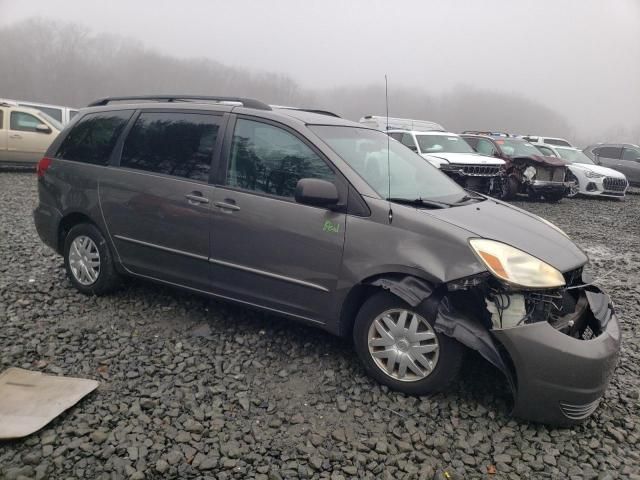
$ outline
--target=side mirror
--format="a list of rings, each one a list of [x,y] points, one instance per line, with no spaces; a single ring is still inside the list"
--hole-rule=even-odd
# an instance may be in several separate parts
[[[417,153],[418,151],[418,149],[416,145],[406,145],[408,148]]]
[[[47,134],[51,133],[51,128],[44,124],[38,124],[35,129],[37,131],[35,132]]]
[[[340,200],[336,186],[332,183],[326,180],[309,178],[299,179],[297,183],[294,197],[297,203],[321,207],[329,207],[336,206]]]
[[[492,156],[497,158],[501,158],[501,154],[497,151],[494,151]]]

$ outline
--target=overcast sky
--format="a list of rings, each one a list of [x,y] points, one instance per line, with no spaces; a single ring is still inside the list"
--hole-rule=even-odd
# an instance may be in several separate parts
[[[394,84],[420,87],[435,93],[459,84],[521,94],[538,100],[562,114],[579,128],[632,124],[640,125],[640,0],[428,0],[417,1],[333,0],[311,1],[285,0],[183,0],[179,1],[147,0],[98,2],[82,0],[0,1],[0,26],[35,16],[79,23],[96,32],[106,32],[132,37],[161,52],[181,57],[207,57],[230,65],[288,74],[304,87],[323,88],[384,82],[384,73],[389,75],[391,93]]]

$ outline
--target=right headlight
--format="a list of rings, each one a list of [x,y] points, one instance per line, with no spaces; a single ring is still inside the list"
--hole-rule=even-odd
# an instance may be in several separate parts
[[[606,176],[603,174],[588,170],[585,173],[586,177],[591,178],[600,178]]]
[[[533,256],[511,246],[494,240],[476,238],[469,241],[471,247],[481,261],[494,276],[511,285],[528,288],[553,288],[565,286],[564,276],[558,270]]]

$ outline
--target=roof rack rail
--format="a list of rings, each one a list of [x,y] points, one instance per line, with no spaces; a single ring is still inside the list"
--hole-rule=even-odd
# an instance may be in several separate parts
[[[338,114],[325,110],[309,108],[278,105],[270,105],[270,107],[279,109],[292,110],[302,111],[306,112],[313,113],[330,116],[338,118],[342,118]]]
[[[514,135],[505,132],[495,131],[484,131],[470,130],[466,130],[461,133],[464,134],[482,135],[489,136],[510,137],[514,137]]]
[[[196,101],[200,100],[207,101],[241,103],[243,107],[261,110],[271,110],[270,106],[257,100],[241,97],[210,96],[190,95],[186,94],[184,95],[152,95],[128,96],[106,97],[95,101],[89,104],[88,107],[103,106],[116,101],[138,101],[136,100],[149,101],[165,102]]]

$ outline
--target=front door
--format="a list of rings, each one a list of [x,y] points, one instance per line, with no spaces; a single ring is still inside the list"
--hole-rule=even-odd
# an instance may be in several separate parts
[[[345,234],[345,214],[326,209],[297,204],[293,198],[297,182],[300,178],[320,178],[335,182],[343,198],[345,185],[332,166],[307,142],[296,133],[278,125],[242,118],[236,121],[233,135],[228,135],[225,147],[226,170],[222,175],[224,179],[214,193],[211,261],[212,283],[216,291],[236,299],[324,323],[333,309],[332,300],[340,270]]]
[[[214,198],[214,188],[208,181],[222,116],[207,113],[144,111],[136,120],[124,143],[118,168],[107,169],[100,181],[99,189],[102,208],[109,233],[124,266],[134,273],[208,292],[211,209]]]
[[[625,174],[629,182],[636,184],[640,184],[640,150],[636,147],[630,147],[624,147],[622,158],[619,163],[622,165],[618,169]]]
[[[31,162],[38,161],[44,154],[48,147],[54,139],[56,135],[52,129],[41,120],[30,113],[24,112],[17,110],[11,110],[10,115],[7,148],[9,159],[14,161]],[[49,127],[48,131],[38,131],[38,125],[43,125]]]

